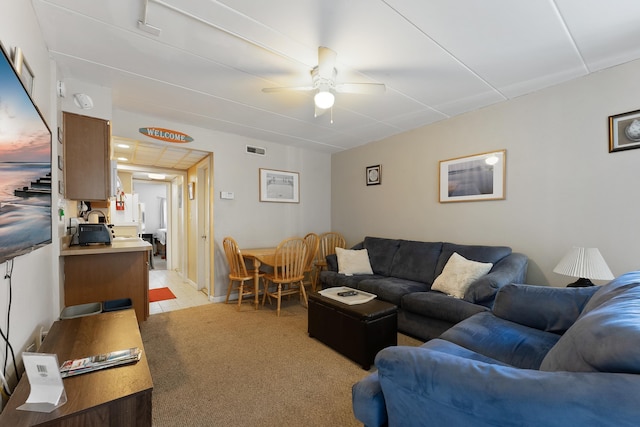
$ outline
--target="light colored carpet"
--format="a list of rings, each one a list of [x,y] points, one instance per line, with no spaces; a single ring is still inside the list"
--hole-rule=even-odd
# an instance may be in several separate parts
[[[234,304],[213,304],[153,315],[140,326],[146,353],[154,383],[153,398],[153,423],[155,427],[174,426],[361,426],[353,416],[351,405],[351,385],[375,370],[365,371],[360,366],[307,335],[307,310],[296,300],[284,301],[280,318],[275,316],[275,304],[256,310],[244,303],[241,312],[236,311]],[[420,341],[398,334],[399,345],[421,345]]]

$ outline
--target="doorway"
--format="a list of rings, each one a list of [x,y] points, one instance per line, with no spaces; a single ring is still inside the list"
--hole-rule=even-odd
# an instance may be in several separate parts
[[[133,181],[153,182],[148,175],[165,175],[164,181],[167,186],[167,232],[165,249],[167,268],[176,271],[184,281],[209,296],[213,294],[213,259],[213,153],[173,144],[162,144],[114,136],[111,141],[113,158],[118,158],[118,170],[130,173]],[[190,199],[188,193],[188,185],[191,181],[195,183],[194,199]],[[151,207],[145,205],[145,216],[149,215]],[[147,234],[152,231],[147,227]]]
[[[154,181],[133,179],[133,190],[138,196],[139,203],[143,207],[144,213],[143,235],[151,239],[153,246],[151,268],[158,270],[162,270],[171,269],[169,243],[171,239],[172,231],[171,210],[169,207],[170,183],[162,181]]]

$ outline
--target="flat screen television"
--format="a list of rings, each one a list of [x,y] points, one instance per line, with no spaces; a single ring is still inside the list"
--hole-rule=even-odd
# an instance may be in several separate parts
[[[1,53],[0,62],[0,263],[29,252],[52,242],[52,197],[51,154],[52,134],[40,112],[33,102],[14,68],[6,51],[0,46]]]

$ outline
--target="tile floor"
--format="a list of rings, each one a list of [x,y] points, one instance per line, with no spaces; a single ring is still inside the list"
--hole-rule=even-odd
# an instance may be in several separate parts
[[[183,281],[181,277],[175,271],[155,268],[149,271],[149,289],[168,287],[176,297],[175,299],[153,302],[149,304],[149,311],[150,315],[211,303],[205,293],[197,290],[190,284]]]

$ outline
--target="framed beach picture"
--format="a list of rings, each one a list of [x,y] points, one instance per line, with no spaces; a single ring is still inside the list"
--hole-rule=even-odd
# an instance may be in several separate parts
[[[259,171],[260,202],[272,202],[295,203],[299,203],[299,173],[295,172],[284,171],[260,168]]]
[[[631,149],[640,148],[640,110],[609,116],[609,152],[623,151]]]
[[[440,161],[439,176],[439,199],[440,203],[453,202],[505,199],[506,150],[499,150],[480,154]]]
[[[0,99],[2,103],[0,110],[0,176],[0,253],[0,263],[33,251],[52,242],[52,183],[54,192],[56,180],[52,180],[52,134],[39,110],[32,100],[20,75],[14,67],[7,52],[0,42]]]

